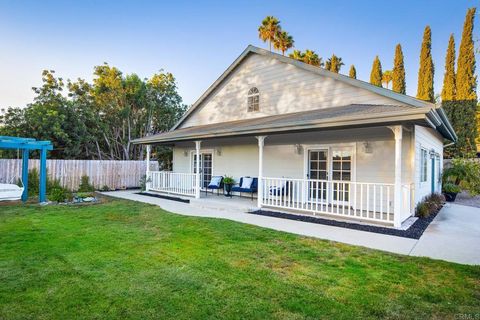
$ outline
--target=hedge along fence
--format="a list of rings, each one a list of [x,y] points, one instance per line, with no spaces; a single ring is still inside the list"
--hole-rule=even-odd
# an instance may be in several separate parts
[[[90,183],[97,189],[102,189],[105,185],[110,189],[121,189],[139,187],[141,178],[146,172],[146,161],[126,161],[104,160],[47,160],[47,174],[50,179],[58,179],[62,186],[70,190],[77,190],[81,181],[81,177],[85,175],[89,177]],[[8,182],[14,179],[21,177],[21,160],[13,159],[0,159],[0,182]],[[33,159],[29,159],[29,170],[35,169],[39,170],[39,160]],[[150,161],[151,170],[158,170],[158,162]]]

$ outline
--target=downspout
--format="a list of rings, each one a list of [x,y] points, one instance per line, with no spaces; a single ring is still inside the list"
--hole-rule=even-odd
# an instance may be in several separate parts
[[[432,194],[435,193],[435,157],[431,158],[431,192]]]

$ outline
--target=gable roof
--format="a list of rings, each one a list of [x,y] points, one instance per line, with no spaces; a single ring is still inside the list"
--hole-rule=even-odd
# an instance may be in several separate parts
[[[197,108],[220,84],[224,79],[230,75],[237,66],[251,54],[257,54],[276,59],[284,63],[290,64],[307,71],[343,82],[353,86],[367,90],[388,98],[416,107],[426,107],[435,108],[434,104],[429,102],[423,101],[410,96],[394,92],[394,91],[373,85],[367,82],[349,77],[341,74],[332,72],[320,67],[313,66],[291,58],[263,49],[250,45],[242,52],[242,53],[225,71],[206,91],[187,111],[177,123],[173,126],[171,130],[177,129]]]
[[[365,127],[378,125],[393,124],[408,122],[423,125],[432,125],[439,116],[433,108],[422,108],[400,105],[378,105],[352,104],[340,107],[334,107],[277,115],[225,122],[182,128],[134,140],[133,144],[164,143],[172,143],[180,141],[190,141],[201,139],[276,133],[297,132],[309,130],[334,129],[349,127]],[[437,129],[447,138],[454,139],[449,130],[441,125],[437,125]]]

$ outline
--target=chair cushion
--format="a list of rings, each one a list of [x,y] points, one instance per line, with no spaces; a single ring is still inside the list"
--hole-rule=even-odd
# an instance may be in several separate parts
[[[240,188],[245,189],[250,189],[253,181],[253,178],[248,177],[244,177],[241,185]]]
[[[222,176],[213,176],[211,179],[210,184],[209,182],[208,188],[214,188],[212,187],[218,188],[220,185],[223,178]]]
[[[234,192],[251,193],[255,193],[257,191],[256,188],[246,188],[248,189],[243,188],[236,186],[238,187],[232,187],[232,191]]]

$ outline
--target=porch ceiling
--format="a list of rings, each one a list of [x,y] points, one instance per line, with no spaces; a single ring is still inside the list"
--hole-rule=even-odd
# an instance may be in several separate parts
[[[455,140],[455,136],[447,130],[442,131],[442,126],[429,119],[436,110],[428,107],[423,108],[395,105],[368,105],[352,104],[348,106],[319,109],[308,111],[226,122],[183,128],[134,140],[133,144],[148,144],[157,143],[164,144],[182,141],[189,141],[225,137],[247,136],[277,133],[298,132],[311,130],[334,129],[349,127],[368,127],[386,124],[396,124],[408,122],[414,122],[435,127],[448,139]],[[439,118],[434,116],[434,120]]]

